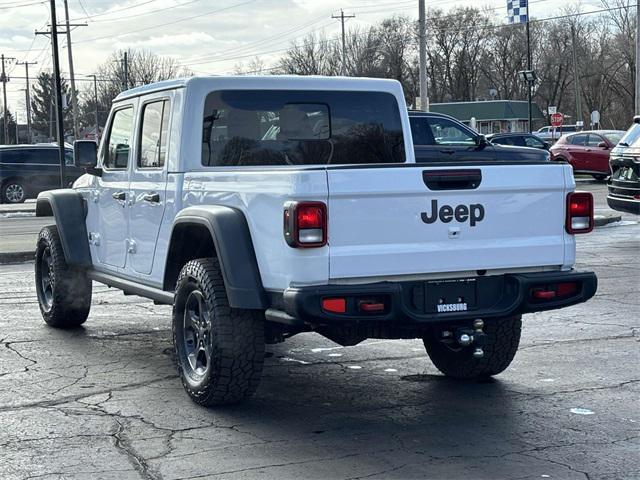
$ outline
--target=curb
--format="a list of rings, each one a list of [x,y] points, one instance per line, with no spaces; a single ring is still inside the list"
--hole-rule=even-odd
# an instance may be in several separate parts
[[[602,215],[595,215],[594,217],[595,227],[599,227],[604,226],[608,224],[621,221],[622,219],[621,215],[612,215],[608,216]]]
[[[25,252],[4,252],[0,253],[0,264],[6,264],[21,263],[34,260],[34,251],[29,251]]]

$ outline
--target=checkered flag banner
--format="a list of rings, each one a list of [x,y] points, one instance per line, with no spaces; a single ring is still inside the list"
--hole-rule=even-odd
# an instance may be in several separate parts
[[[507,0],[508,19],[510,24],[517,23],[523,23],[528,21],[528,0]]]

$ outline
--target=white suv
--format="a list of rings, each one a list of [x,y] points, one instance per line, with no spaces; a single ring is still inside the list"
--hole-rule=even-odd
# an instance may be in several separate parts
[[[76,164],[88,170],[72,188],[41,193],[37,201],[37,216],[55,215],[56,225],[41,230],[36,252],[36,287],[44,321],[59,328],[83,324],[90,311],[92,280],[173,306],[173,337],[181,379],[190,396],[201,405],[231,404],[253,394],[259,382],[265,346],[304,331],[316,331],[345,346],[370,338],[422,338],[433,363],[445,374],[463,379],[494,375],[507,368],[518,348],[522,313],[558,308],[588,300],[596,291],[595,274],[574,272],[575,234],[590,231],[593,226],[591,194],[575,193],[571,166],[543,161],[416,164],[403,92],[398,82],[385,80],[308,77],[214,77],[162,82],[123,92],[114,102],[99,153],[94,142],[75,142]]]

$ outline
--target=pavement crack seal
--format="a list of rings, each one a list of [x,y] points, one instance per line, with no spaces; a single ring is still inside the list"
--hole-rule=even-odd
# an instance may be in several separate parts
[[[115,420],[118,426],[116,430],[112,435],[115,447],[124,453],[137,471],[139,472],[144,479],[151,480],[160,480],[162,477],[158,474],[151,473],[149,466],[144,458],[137,453],[127,438],[125,429],[129,424],[128,420],[121,421],[116,418]]]

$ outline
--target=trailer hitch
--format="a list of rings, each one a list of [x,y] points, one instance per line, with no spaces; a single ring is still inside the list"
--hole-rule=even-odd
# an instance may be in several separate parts
[[[463,348],[471,346],[474,348],[473,354],[473,358],[480,359],[484,357],[484,348],[486,344],[486,339],[487,335],[483,332],[484,324],[483,319],[477,319],[473,321],[472,328],[458,328],[452,332],[448,330],[442,332],[442,337],[443,341],[449,344],[454,343]]]

